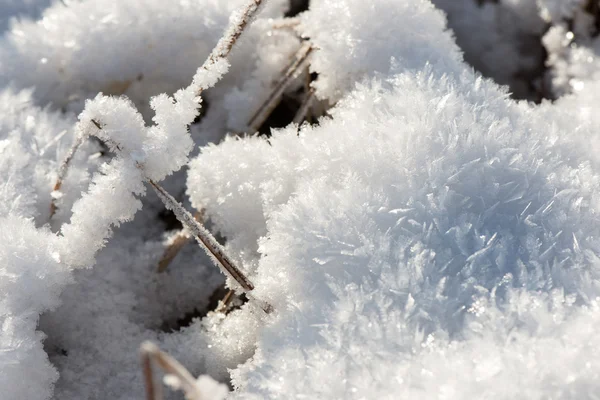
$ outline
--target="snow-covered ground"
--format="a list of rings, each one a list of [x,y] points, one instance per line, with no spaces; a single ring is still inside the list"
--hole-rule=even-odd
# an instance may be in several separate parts
[[[595,399],[600,391],[600,144],[600,39],[600,3],[595,0],[310,0],[307,11],[288,17],[289,0],[266,0],[228,54],[238,25],[260,0],[128,0],[0,1],[0,399],[141,399],[146,397],[140,354],[157,354],[150,340],[199,378],[189,384],[171,370],[164,382],[196,399],[399,399]],[[214,240],[163,189],[199,218],[218,239],[207,253],[190,241],[161,272],[158,267],[164,252],[178,240],[199,234],[199,241]],[[297,66],[282,89],[282,103],[261,109],[270,116],[258,125],[256,115],[295,59]],[[224,312],[224,286],[235,290],[233,304]],[[220,271],[216,264],[237,266],[244,279]],[[165,388],[167,398],[182,398],[183,394]]]

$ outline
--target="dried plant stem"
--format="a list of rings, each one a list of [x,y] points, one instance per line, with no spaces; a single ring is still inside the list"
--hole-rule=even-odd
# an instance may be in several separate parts
[[[184,226],[196,239],[222,271],[236,281],[244,292],[252,291],[255,287],[251,282],[226,253],[224,249],[210,233],[179,203],[165,190],[157,183],[145,176],[144,180],[149,182],[167,208],[171,209]],[[218,59],[227,57],[239,37],[261,4],[263,0],[251,0],[241,13],[238,21],[229,28],[227,32],[214,49],[207,61],[203,64],[202,68],[210,69]],[[265,302],[248,295],[267,313],[271,312],[273,308]],[[104,138],[103,140],[118,152],[122,151],[121,146],[110,139]],[[92,124],[99,130],[103,130],[103,123],[92,118],[87,123]],[[58,176],[64,176],[71,157],[63,161],[64,171]],[[144,172],[144,163],[135,163],[140,170]],[[92,132],[91,126],[84,127],[83,132]],[[197,89],[199,95],[204,88],[200,85]],[[76,152],[76,146],[71,153]]]
[[[172,242],[165,250],[158,264],[157,272],[161,273],[165,272],[168,267],[172,261],[177,255],[184,246],[190,242],[191,238],[185,230],[181,230],[176,236]]]
[[[158,272],[160,273],[164,272],[183,247],[191,241],[191,236],[186,229],[181,229],[176,235],[172,242],[165,250],[158,264]],[[194,217],[198,222],[202,222],[203,218],[203,209],[194,215]]]
[[[140,350],[142,361],[142,369],[145,383],[147,400],[162,400],[162,395],[159,384],[158,386],[155,381],[152,366],[154,362],[157,365],[166,373],[175,377],[180,385],[187,398],[191,400],[202,400],[201,395],[196,385],[196,381],[189,371],[175,359],[162,351],[152,343],[147,341],[141,344]]]
[[[269,96],[261,105],[248,122],[248,127],[252,133],[257,131],[263,124],[280,101],[283,93],[292,81],[293,79],[297,77],[301,69],[307,61],[314,48],[312,46],[309,42],[305,42],[296,53],[290,63],[283,72]]]
[[[247,26],[252,20],[260,8],[264,0],[250,0],[239,16],[237,21],[231,25],[213,49],[210,55],[201,67],[207,70],[218,61],[222,59],[226,59],[229,55],[235,44],[240,37]],[[197,94],[200,95],[205,88],[204,87],[200,87]]]
[[[305,119],[312,104],[314,100],[314,94],[315,92],[312,86],[307,92],[293,120],[293,123],[300,125]]]
[[[58,170],[57,178],[53,187],[53,192],[59,191],[61,188],[64,180],[68,171],[69,166],[77,151],[84,141],[85,137],[80,135],[76,139],[69,150],[67,154],[61,163]],[[52,196],[50,207],[50,213],[49,218],[52,218],[57,211],[56,198]]]
[[[282,18],[274,21],[273,26],[272,24],[273,29],[291,29],[295,28],[300,25],[301,21],[299,17],[288,17],[286,18]]]
[[[235,292],[233,290],[229,289],[224,297],[219,303],[218,308],[214,311],[221,313],[226,313],[230,305],[234,298],[234,294]]]
[[[208,69],[217,61],[228,57],[235,44],[262,4],[264,0],[250,0],[241,13],[236,23],[232,24],[227,31],[219,41],[201,68]],[[74,143],[60,165],[59,168],[53,191],[60,190],[69,168],[69,166],[76,152],[86,138],[83,136],[79,136]],[[50,207],[50,219],[56,213],[57,207],[55,200],[53,196]],[[92,119],[91,121],[98,129],[102,129],[101,125],[96,121]],[[205,87],[200,86],[197,93],[199,97]]]
[[[200,224],[193,217],[184,207],[159,185],[151,180],[148,180],[167,208],[172,210],[178,218],[189,231],[204,248],[209,256],[211,256],[221,268],[223,272],[232,277],[240,286],[245,291],[250,291],[254,289],[254,285],[236,265],[226,253],[224,249],[208,231]]]

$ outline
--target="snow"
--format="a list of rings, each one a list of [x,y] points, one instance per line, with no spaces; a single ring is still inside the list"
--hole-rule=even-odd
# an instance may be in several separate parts
[[[5,399],[131,399],[145,396],[139,354],[158,354],[159,348],[190,371],[157,370],[155,376],[172,389],[185,391],[189,397],[256,399],[286,398],[593,399],[599,388],[600,190],[597,43],[590,14],[580,2],[517,0],[494,2],[314,0],[296,21],[282,20],[287,1],[268,1],[229,54],[229,46],[247,1],[177,1],[168,7],[156,0],[87,2],[39,3],[40,20],[14,20],[0,42],[0,214],[0,389]],[[242,132],[304,40],[315,48],[309,58],[315,92],[326,112],[317,122],[272,129],[270,138]],[[186,233],[204,238],[253,285],[244,287],[214,266],[219,260],[189,243],[162,273],[157,264],[174,235],[165,207],[186,223]],[[229,313],[214,311],[224,283],[248,299],[237,300]],[[292,99],[306,95],[304,71],[284,91]],[[72,143],[81,143],[68,167],[63,162]],[[194,221],[192,209],[204,212],[205,228]],[[60,188],[54,188],[60,170],[66,171]],[[168,399],[183,395],[165,390]]]

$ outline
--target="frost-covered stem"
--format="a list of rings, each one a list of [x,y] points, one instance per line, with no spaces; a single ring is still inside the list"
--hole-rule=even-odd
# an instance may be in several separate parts
[[[169,375],[175,377],[178,383],[188,399],[193,400],[201,400],[201,394],[196,385],[196,381],[189,371],[175,359],[167,354],[161,351],[157,346],[147,340],[140,347],[140,351],[142,355],[142,365],[145,382],[147,396],[147,400],[160,400],[162,397],[159,387],[155,382],[152,367],[152,362],[154,362],[164,371]]]
[[[72,145],[59,167],[57,175],[57,178],[53,187],[53,192],[59,191],[65,178],[68,171],[69,166],[77,151],[84,141],[85,137],[79,134],[75,141]],[[52,218],[56,212],[57,208],[56,202],[56,198],[52,196],[50,207],[50,213],[49,218]]]
[[[252,133],[257,131],[272,112],[279,102],[284,91],[289,85],[293,79],[297,77],[300,70],[305,64],[307,61],[314,48],[312,46],[309,42],[305,42],[296,53],[290,63],[286,68],[267,99],[262,104],[251,118],[248,124],[251,132]]]
[[[158,272],[160,273],[164,272],[183,247],[191,240],[191,236],[187,229],[183,228],[176,235],[176,236],[172,242],[165,250],[158,264]],[[194,215],[194,218],[199,222],[201,222],[203,218],[203,209]]]
[[[277,20],[272,24],[273,29],[292,29],[297,27],[301,22],[300,18],[296,17],[289,17],[287,18],[283,18],[279,20]]]
[[[149,182],[161,199],[167,208],[172,210],[178,218],[203,247],[206,251],[208,255],[212,257],[225,273],[233,278],[241,287],[245,291],[250,291],[254,289],[254,285],[235,264],[226,253],[224,249],[216,240],[184,207],[159,185],[151,180]]]
[[[307,115],[308,111],[314,100],[314,96],[315,90],[311,87],[306,94],[292,122],[299,125],[303,122]]]
[[[227,58],[234,45],[239,38],[246,27],[250,22],[262,4],[264,0],[251,0],[249,2],[241,13],[238,23],[229,27],[228,31],[219,41],[217,45],[213,50],[209,58],[214,62],[219,58]]]
[[[262,0],[250,0],[241,13],[237,22],[231,25],[213,49],[210,55],[201,67],[204,69],[209,70],[210,66],[222,59],[226,59],[229,55],[235,44],[256,13],[257,13],[264,1]],[[197,93],[199,96],[202,91],[207,88],[200,86]]]
[[[259,9],[265,0],[250,0],[249,2],[241,12],[237,21],[231,25],[212,51],[210,55],[201,67],[205,70],[210,70],[219,61],[227,58],[236,42]],[[53,191],[59,191],[68,171],[69,165],[78,149],[88,136],[80,135],[77,139],[60,165]],[[201,101],[199,95],[209,86],[201,83],[195,90],[198,97],[197,102]],[[56,212],[57,208],[55,199],[53,197],[50,207],[50,219]],[[102,129],[101,125],[96,121],[92,119],[91,121],[98,129]]]

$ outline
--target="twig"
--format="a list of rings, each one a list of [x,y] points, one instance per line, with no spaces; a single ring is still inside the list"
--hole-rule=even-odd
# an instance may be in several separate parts
[[[223,299],[220,301],[218,306],[215,311],[221,313],[226,313],[229,306],[233,300],[234,296],[234,291],[230,289],[229,289]]]
[[[165,271],[172,261],[186,244],[190,242],[191,236],[185,228],[179,231],[176,235],[172,242],[165,250],[158,264],[158,272],[161,273]],[[203,218],[203,209],[194,215],[194,219],[201,222]]]
[[[160,385],[156,384],[152,368],[153,362],[157,364],[162,370],[176,378],[187,398],[191,400],[201,400],[201,394],[196,385],[196,381],[189,371],[175,359],[162,351],[156,345],[146,340],[140,347],[142,362],[142,369],[145,383],[147,400],[162,400],[162,394],[160,390]]]
[[[254,285],[235,264],[226,253],[224,249],[208,231],[200,224],[193,217],[184,207],[159,185],[152,180],[148,180],[167,208],[172,210],[178,218],[204,248],[209,256],[210,255],[227,275],[231,276],[241,287],[245,291],[250,291],[254,289]]]
[[[224,273],[230,276],[237,282],[244,292],[248,292],[254,290],[254,285],[236,265],[226,253],[224,249],[210,233],[179,203],[165,190],[158,184],[144,174],[144,180],[150,183],[165,205],[174,212],[177,217],[202,246]],[[219,41],[208,60],[204,63],[203,68],[209,69],[215,61],[228,55],[236,41],[262,2],[262,0],[251,0],[249,5],[243,10],[240,20],[229,29],[227,34]],[[270,313],[274,308],[265,302],[248,294],[248,297],[253,299],[262,308],[265,313]],[[122,148],[118,143],[114,142],[109,138],[102,138],[111,148],[121,153]],[[92,118],[89,122],[99,130],[103,130],[103,124]],[[141,162],[136,162],[136,166],[143,172],[145,165]],[[203,87],[196,88],[201,92]]]
[[[299,126],[304,120],[314,100],[314,96],[315,90],[311,87],[306,94],[292,122]]]
[[[244,9],[241,14],[238,21],[230,26],[225,34],[213,49],[210,55],[203,65],[202,68],[207,70],[220,59],[226,59],[229,55],[235,44],[247,26],[251,21],[260,8],[264,0],[251,0]],[[199,96],[205,88],[200,87],[198,93]]]
[[[217,61],[228,57],[235,44],[262,4],[264,0],[250,0],[248,4],[243,10],[237,23],[231,25],[228,29],[226,33],[219,41],[201,68],[208,69]],[[81,136],[76,139],[76,140],[63,161],[60,165],[53,191],[57,191],[61,189],[63,181],[66,176],[70,164],[76,152],[86,138]],[[50,207],[50,219],[56,212],[57,208],[55,199],[53,197]],[[92,119],[91,121],[98,129],[102,129],[99,123]],[[199,96],[205,88],[201,86],[198,89],[197,95]]]
[[[309,42],[304,42],[303,44],[294,56],[292,61],[286,68],[267,99],[264,101],[249,121],[248,125],[252,133],[257,132],[279,102],[284,91],[289,85],[293,79],[297,76],[300,69],[307,61],[314,48],[312,46]]]
[[[275,21],[274,22],[272,26],[273,29],[292,29],[300,25],[301,21],[299,17],[289,17],[285,18],[279,19]]]
[[[68,171],[69,166],[77,151],[84,141],[84,136],[78,136],[66,155],[59,167],[57,175],[57,178],[53,187],[53,192],[59,191],[65,178]],[[57,208],[56,202],[56,198],[53,196],[51,200],[50,209],[50,213],[49,218],[52,218],[56,212]]]
[[[152,366],[152,355],[155,350],[156,346],[148,342],[144,342],[140,348],[142,368],[142,372],[146,391],[146,396],[147,400],[162,400],[162,393],[160,389],[160,386],[155,384],[155,381]]]

